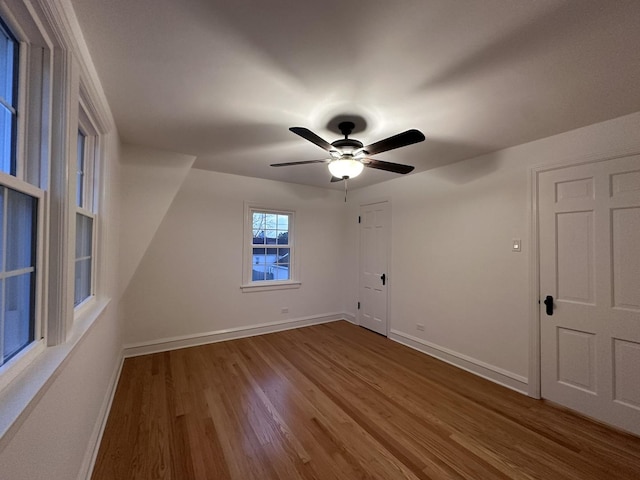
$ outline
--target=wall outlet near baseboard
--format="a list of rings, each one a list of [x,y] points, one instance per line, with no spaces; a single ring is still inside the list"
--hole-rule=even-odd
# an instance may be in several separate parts
[[[284,314],[289,313],[289,311],[288,307],[282,307],[281,309],[281,313]]]
[[[420,323],[416,324],[416,329],[419,331],[424,331],[425,329],[425,325],[423,324],[418,324]]]

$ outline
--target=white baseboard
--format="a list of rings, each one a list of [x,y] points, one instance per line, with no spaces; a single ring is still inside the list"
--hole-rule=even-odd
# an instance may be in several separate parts
[[[121,353],[119,360],[116,365],[110,381],[108,394],[106,395],[98,415],[98,419],[95,426],[88,445],[82,465],[77,478],[79,480],[90,480],[97,458],[97,456],[108,418],[114,398],[118,382],[124,362],[124,355]]]
[[[259,335],[341,320],[352,321],[343,313],[331,313],[329,314],[272,322],[196,334],[159,339],[146,342],[124,345],[124,354],[125,358],[207,344]]]
[[[528,394],[528,382],[527,378],[516,374],[465,355],[437,345],[411,335],[392,329],[389,334],[388,338],[409,347],[438,359],[469,372],[513,390],[526,395]]]

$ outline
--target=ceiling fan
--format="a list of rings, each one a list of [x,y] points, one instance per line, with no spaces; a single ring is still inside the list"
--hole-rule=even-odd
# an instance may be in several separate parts
[[[321,163],[327,163],[332,176],[331,183],[357,177],[365,167],[373,168],[401,174],[407,174],[414,170],[413,166],[381,161],[368,157],[384,152],[424,141],[425,137],[419,130],[411,129],[366,146],[356,139],[348,138],[355,126],[354,122],[344,121],[337,126],[346,138],[329,143],[305,127],[291,127],[289,130],[329,152],[331,159],[278,163],[270,165],[276,167]]]

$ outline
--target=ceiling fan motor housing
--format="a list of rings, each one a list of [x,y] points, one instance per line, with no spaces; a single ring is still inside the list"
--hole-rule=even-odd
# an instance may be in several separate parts
[[[333,146],[343,155],[348,154],[352,154],[357,150],[363,148],[363,143],[357,140],[345,138],[346,139],[340,139],[333,142],[330,144]]]

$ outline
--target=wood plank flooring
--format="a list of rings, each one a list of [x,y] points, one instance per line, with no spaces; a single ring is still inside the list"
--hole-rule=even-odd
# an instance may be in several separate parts
[[[405,347],[347,322],[336,322],[284,332],[126,359],[93,473],[93,480],[178,479],[232,479],[236,480],[295,479],[464,479],[473,480],[510,479],[579,480],[640,479],[640,438],[628,435],[504,388]]]

